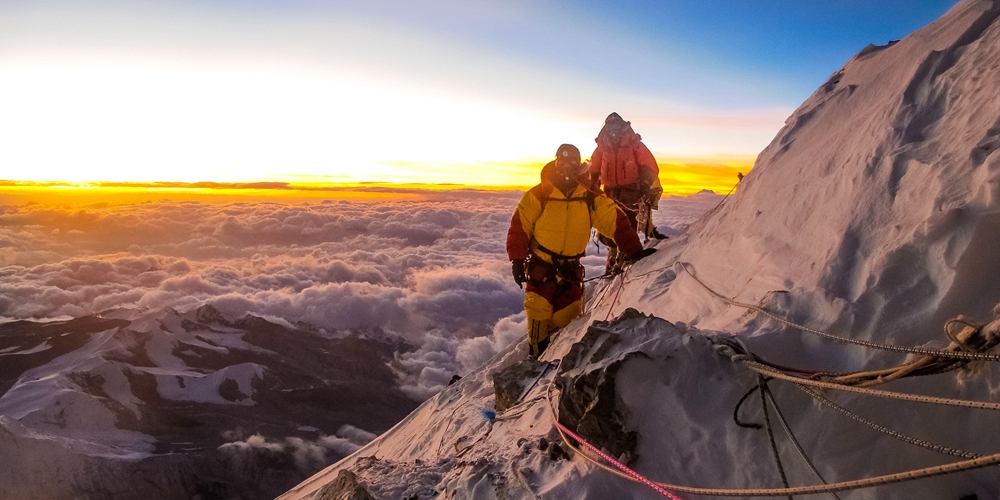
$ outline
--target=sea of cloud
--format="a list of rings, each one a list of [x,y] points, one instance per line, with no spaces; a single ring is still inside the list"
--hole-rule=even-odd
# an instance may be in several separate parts
[[[103,203],[69,207],[38,205],[0,206],[0,320],[78,317],[116,308],[175,309],[183,312],[209,303],[233,317],[251,314],[331,335],[358,333],[398,336],[417,347],[392,361],[405,391],[415,399],[423,399],[444,387],[453,375],[467,373],[524,334],[523,293],[512,280],[505,250],[506,231],[521,191],[467,191],[423,192],[419,199],[339,200],[296,202],[217,203],[163,200],[138,204]],[[653,219],[665,233],[674,233],[714,206],[721,197],[708,192],[686,198],[665,198]],[[603,254],[592,244],[584,261],[589,277],[603,273]]]

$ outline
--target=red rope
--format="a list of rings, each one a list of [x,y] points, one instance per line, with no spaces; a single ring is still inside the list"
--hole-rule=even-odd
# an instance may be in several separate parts
[[[680,498],[670,493],[652,481],[646,478],[610,456],[595,447],[576,434],[556,420],[555,424],[558,428],[578,442],[583,446],[597,454],[605,460],[612,464],[637,481],[642,483],[648,486],[662,495],[673,500],[681,500]]]

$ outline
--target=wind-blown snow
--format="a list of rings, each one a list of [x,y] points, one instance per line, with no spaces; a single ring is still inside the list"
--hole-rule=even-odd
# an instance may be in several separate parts
[[[906,346],[944,347],[948,343],[941,326],[959,313],[980,324],[993,320],[993,308],[1000,300],[1000,152],[1000,5],[990,0],[964,0],[936,22],[893,44],[864,48],[792,114],[733,196],[677,237],[656,244],[659,252],[631,267],[625,275],[590,290],[586,314],[560,332],[542,359],[564,361],[577,342],[592,342],[585,360],[591,365],[614,366],[613,395],[626,432],[637,433],[636,470],[656,480],[707,487],[781,487],[766,432],[735,426],[733,413],[739,398],[758,383],[757,376],[716,353],[712,339],[739,338],[753,352],[775,363],[825,372],[882,368],[903,362],[902,355],[827,341],[729,304],[704,289],[685,268],[724,297],[762,306],[789,319],[852,338]],[[546,396],[555,373],[546,374],[518,406],[489,421],[494,396],[491,375],[524,358],[523,340],[501,352],[481,369],[431,399],[393,429],[343,461],[298,486],[281,498],[308,498],[348,468],[376,498],[658,498],[653,490],[618,478],[575,456],[569,461],[550,451],[557,438]],[[826,481],[842,481],[947,463],[956,458],[913,447],[857,424],[787,384],[770,382],[776,401],[806,454]],[[836,403],[897,431],[982,455],[1000,452],[992,412],[894,401],[829,391]],[[994,470],[976,471],[838,494],[840,498],[996,498],[1000,487]],[[955,372],[892,382],[888,390],[993,402],[1000,394],[1000,373],[994,363],[973,363]],[[777,445],[792,485],[819,482],[779,430]],[[762,423],[760,394],[741,407],[741,421]],[[611,321],[629,306],[652,316]]]

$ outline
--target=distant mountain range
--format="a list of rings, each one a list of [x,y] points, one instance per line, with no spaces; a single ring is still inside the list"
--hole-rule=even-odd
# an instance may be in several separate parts
[[[19,321],[0,325],[0,462],[0,498],[271,498],[389,428],[418,405],[399,390],[396,377],[389,365],[395,354],[413,347],[375,335],[326,336],[302,329],[292,329],[252,315],[230,319],[209,305],[189,312],[116,310],[66,321],[44,322]]]

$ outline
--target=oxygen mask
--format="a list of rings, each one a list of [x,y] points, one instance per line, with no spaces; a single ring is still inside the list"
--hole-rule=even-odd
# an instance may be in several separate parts
[[[559,189],[565,193],[571,191],[576,185],[581,172],[581,163],[579,158],[569,157],[559,157],[556,162],[553,182]]]

